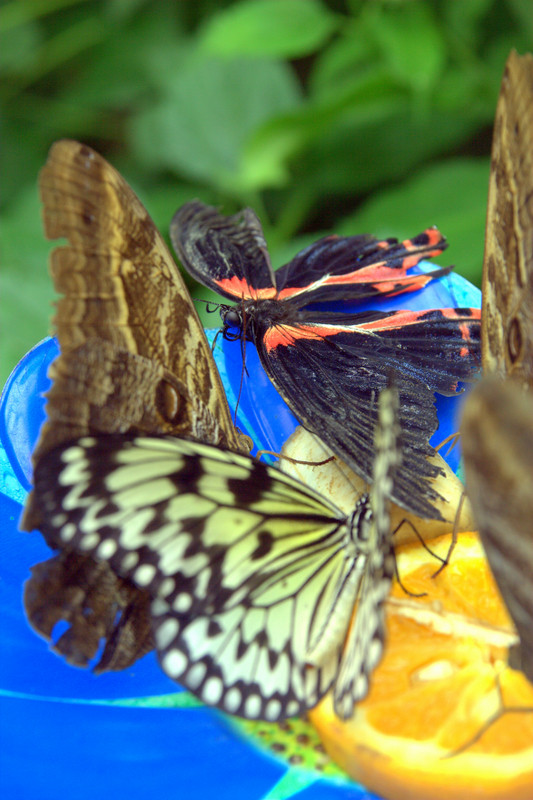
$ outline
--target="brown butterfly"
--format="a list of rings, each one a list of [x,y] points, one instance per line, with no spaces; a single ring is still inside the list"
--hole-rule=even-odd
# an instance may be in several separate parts
[[[511,377],[521,382],[523,386],[533,386],[533,57],[530,53],[521,57],[513,50],[506,63],[497,107],[493,137],[487,215],[482,288],[482,361],[484,373],[496,373],[501,377]]]
[[[77,142],[65,140],[53,144],[39,181],[45,232],[48,239],[67,238],[68,244],[52,250],[50,268],[56,291],[62,294],[54,321],[61,353],[49,370],[53,384],[47,396],[46,419],[33,457],[34,467],[55,446],[88,433],[123,433],[168,434],[215,444],[240,452],[249,452],[249,441],[234,428],[219,375],[197,314],[179,272],[163,240],[139,199],[115,169],[93,150]],[[73,552],[56,541],[48,539],[48,544],[61,552],[51,559],[35,566],[25,588],[24,602],[31,624],[49,640],[56,622],[66,620],[71,626],[54,646],[70,662],[83,667],[95,656],[102,639],[107,641],[96,671],[125,668],[152,648],[148,594],[115,575],[107,564]],[[29,494],[21,526],[25,530],[40,529],[43,520],[39,495]]]
[[[515,663],[533,681],[533,301],[533,55],[518,56],[513,50],[506,64],[495,120],[489,192],[483,277],[482,323],[482,361],[485,378],[473,390],[466,403],[461,427],[467,491],[491,567],[520,636],[520,657]]]

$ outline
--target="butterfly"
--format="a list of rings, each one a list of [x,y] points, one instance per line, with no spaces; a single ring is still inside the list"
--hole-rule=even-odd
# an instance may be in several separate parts
[[[193,277],[238,305],[221,307],[225,338],[246,337],[256,345],[262,365],[282,397],[305,428],[319,436],[330,449],[368,482],[372,479],[373,451],[372,438],[376,417],[375,397],[386,386],[389,370],[395,371],[400,399],[403,455],[402,469],[394,484],[394,501],[421,517],[443,519],[434,502],[442,499],[430,482],[443,472],[427,459],[435,453],[428,441],[438,426],[433,393],[454,394],[459,380],[470,380],[479,365],[479,311],[475,309],[446,309],[423,311],[365,311],[355,314],[325,312],[302,308],[318,301],[393,296],[425,286],[431,280],[449,272],[448,268],[421,275],[407,275],[405,271],[423,258],[439,254],[446,245],[437,229],[429,229],[414,239],[399,243],[395,239],[379,241],[369,236],[341,238],[328,236],[299,253],[291,262],[273,273],[260,222],[250,209],[226,218],[213,208],[194,200],[178,210],[171,223],[171,241],[181,262]]]
[[[387,498],[400,461],[397,393],[391,387],[380,394],[374,479],[371,495],[363,495],[348,518],[331,501],[270,465],[221,448],[176,438],[132,435],[87,436],[52,450],[35,467],[35,485],[45,512],[46,538],[109,563],[115,572],[150,594],[154,638],[162,669],[207,704],[241,717],[274,721],[306,712],[333,686],[335,713],[344,718],[351,716],[356,702],[367,694],[370,674],[382,656],[384,636],[383,607],[394,573],[394,556]],[[354,604],[359,598],[358,607],[352,623]]]
[[[54,322],[61,353],[48,372],[53,384],[47,395],[46,418],[33,458],[35,470],[50,450],[68,440],[88,434],[137,433],[193,437],[245,453],[250,445],[234,427],[223,389],[204,331],[180,274],[160,234],[134,192],[112,166],[86,145],[64,139],[53,145],[39,179],[45,232],[49,239],[64,238],[68,241],[51,252],[50,272],[60,297]],[[84,667],[97,652],[102,638],[107,642],[96,669],[123,669],[153,647],[148,610],[149,596],[128,581],[117,577],[108,566],[55,541],[49,543],[61,551],[55,557],[35,566],[25,588],[24,604],[31,624],[49,640],[59,619],[68,621],[69,628],[54,645],[70,662]],[[36,487],[28,497],[21,525],[23,530],[47,530],[40,493]]]
[[[533,55],[527,54],[521,57],[513,50],[506,63],[497,108],[493,135],[482,285],[482,363],[484,372],[513,378],[525,386],[533,387],[533,240],[533,211],[531,206],[533,188]]]
[[[511,663],[521,669],[533,682],[533,393],[522,391],[514,381],[502,381],[495,376],[483,380],[474,388],[464,409],[461,427],[467,491],[490,565],[500,590],[520,636],[520,651],[512,654]]]
[[[507,60],[497,107],[493,139],[482,287],[482,361],[484,376],[465,403],[461,427],[467,493],[469,497],[491,568],[520,636],[520,649],[510,654],[511,663],[522,669],[528,678],[533,681],[533,440],[533,213],[531,202],[533,191],[533,55],[520,56],[513,50]]]

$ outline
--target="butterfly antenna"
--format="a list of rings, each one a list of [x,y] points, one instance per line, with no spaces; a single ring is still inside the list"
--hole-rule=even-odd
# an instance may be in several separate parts
[[[234,416],[234,425],[237,425],[237,413],[243,389],[244,375],[249,375],[246,366],[246,333],[247,319],[245,309],[244,298],[243,296],[241,309],[242,327],[240,339],[241,345],[242,366],[239,387],[235,409]]]
[[[491,726],[507,713],[533,713],[533,707],[523,706],[505,706],[499,673],[495,677],[495,682],[499,700],[499,708],[490,716],[476,733],[471,738],[461,745],[442,757],[443,760],[454,757],[464,752],[478,742]]]
[[[209,300],[198,298],[191,298],[194,302],[201,303],[205,304],[206,308],[206,313],[210,314],[220,309],[222,304]]]
[[[308,466],[322,466],[332,461],[336,460],[336,456],[332,455],[325,459],[320,461],[306,460],[297,459],[271,450],[263,449],[257,451],[256,458],[260,458],[264,455],[271,455],[280,460],[284,460],[294,464]]]
[[[219,334],[224,330],[221,328],[219,328],[216,333],[213,339],[211,346],[211,352],[213,353],[215,348],[216,342],[218,338]]]

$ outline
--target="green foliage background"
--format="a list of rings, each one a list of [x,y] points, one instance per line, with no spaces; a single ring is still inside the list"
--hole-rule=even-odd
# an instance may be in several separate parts
[[[480,283],[492,120],[504,62],[512,46],[521,53],[533,49],[531,0],[242,0],[235,2],[203,0],[7,0],[0,9],[0,85],[3,168],[1,180],[2,338],[0,386],[24,351],[48,333],[53,293],[46,265],[50,245],[42,236],[36,178],[52,141],[71,136],[92,145],[111,161],[134,187],[165,236],[174,210],[193,196],[221,206],[227,213],[250,204],[261,216],[276,266],[324,232],[406,237],[437,223],[452,245],[440,263],[455,263],[458,272]],[[206,290],[194,288],[195,297],[208,297]]]

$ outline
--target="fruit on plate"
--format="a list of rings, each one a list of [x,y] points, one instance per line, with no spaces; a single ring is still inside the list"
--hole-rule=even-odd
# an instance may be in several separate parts
[[[419,543],[409,543],[397,549],[397,567],[403,585],[410,595],[395,580],[386,611],[387,639],[384,657],[372,676],[370,692],[351,719],[343,721],[335,716],[329,695],[309,714],[330,756],[353,778],[388,800],[472,800],[476,798],[524,800],[533,798],[533,686],[521,672],[508,667],[508,650],[519,638],[502,600],[476,533],[461,533],[448,565],[435,576],[440,563]],[[444,557],[451,541],[447,534],[429,542],[431,549]]]

